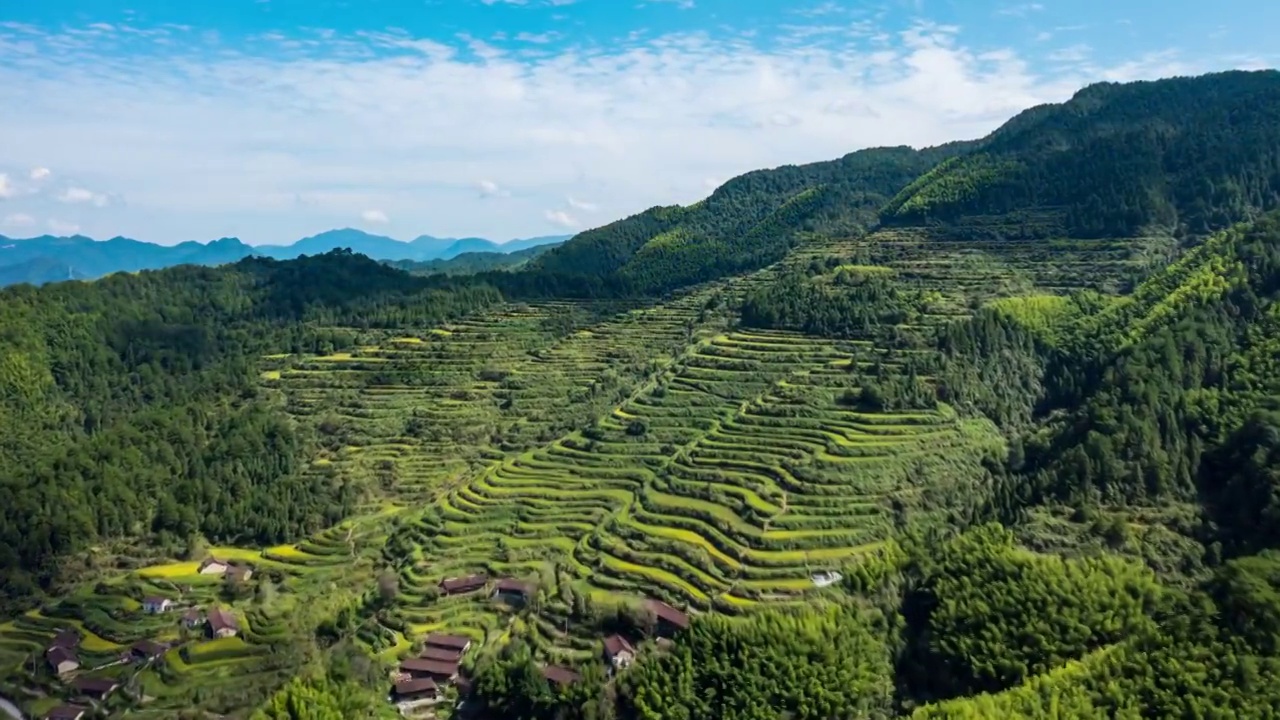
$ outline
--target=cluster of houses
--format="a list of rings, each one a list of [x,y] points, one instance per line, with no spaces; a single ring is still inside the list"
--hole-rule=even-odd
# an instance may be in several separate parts
[[[80,634],[72,629],[59,631],[45,651],[45,660],[51,671],[60,678],[84,701],[103,701],[120,688],[120,682],[114,679],[77,674],[83,666],[76,652],[81,642]],[[196,606],[183,612],[181,623],[189,629],[204,628],[212,639],[235,636],[239,629],[235,616],[225,608],[215,607],[203,614]],[[132,663],[151,663],[159,660],[172,646],[157,641],[144,639],[133,643],[112,665]],[[44,717],[56,720],[78,720],[88,714],[92,708],[81,704],[66,704],[54,708]],[[166,598],[148,597],[142,603],[144,612],[151,614],[165,613],[175,609],[174,602]]]
[[[655,634],[660,638],[670,639],[679,632],[688,628],[690,623],[689,615],[661,601],[649,599],[645,601],[645,607],[655,615]],[[631,665],[637,657],[637,649],[625,636],[614,634],[603,639],[603,659],[607,664],[611,675]],[[570,685],[579,680],[581,675],[569,668],[556,665],[547,665],[542,668],[542,674],[552,684],[559,687]]]
[[[394,685],[394,697],[398,702],[438,700],[444,687],[459,682],[459,665],[464,654],[471,646],[471,640],[465,636],[433,633],[426,638],[423,649],[418,657],[402,660]]]
[[[471,645],[471,640],[463,636],[434,633],[427,637],[424,648],[418,657],[403,660],[395,679],[393,699],[398,702],[433,702],[439,699],[443,688],[449,684],[464,685],[467,680],[459,676],[458,669],[462,656]],[[655,616],[655,635],[668,639],[689,627],[690,620],[687,614],[661,601],[648,599],[644,605]],[[630,640],[618,633],[603,638],[603,658],[612,674],[629,666],[637,657],[637,650]],[[504,577],[496,582],[490,598],[512,604],[526,603],[537,589],[529,583]],[[443,595],[450,596],[476,592],[488,587],[490,578],[482,573],[461,577],[447,578],[440,581],[439,587]],[[571,668],[558,665],[546,665],[541,668],[542,676],[555,687],[566,687],[581,680],[580,674]]]

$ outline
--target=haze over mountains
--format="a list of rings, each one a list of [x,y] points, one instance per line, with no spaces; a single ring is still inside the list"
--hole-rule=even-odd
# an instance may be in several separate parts
[[[259,256],[283,260],[345,248],[378,260],[404,260],[420,262],[451,259],[464,253],[511,253],[539,246],[563,242],[570,236],[548,236],[516,239],[503,243],[481,238],[439,238],[424,234],[407,242],[350,228],[327,231],[286,245],[251,246],[235,238],[223,238],[205,243],[190,241],[167,246],[120,237],[102,241],[79,235],[69,237],[41,236],[22,240],[0,236],[0,286],[27,282],[37,284],[72,279],[94,279],[115,272],[131,272],[186,264],[221,265],[252,256]]]

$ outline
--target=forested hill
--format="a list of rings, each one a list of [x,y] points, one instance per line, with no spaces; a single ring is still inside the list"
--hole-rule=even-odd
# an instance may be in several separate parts
[[[853,234],[877,225],[947,225],[953,237],[1133,237],[1151,229],[1202,235],[1280,205],[1280,71],[1226,73],[1126,84],[1104,83],[1084,88],[1066,103],[1029,108],[984,139],[919,150],[902,147],[861,150],[834,161],[757,171],[730,180],[704,200],[688,207],[659,207],[578,235],[529,265],[531,270],[609,278],[609,286],[639,293],[655,293],[763,266],[778,259],[810,233]]]
[[[977,231],[994,222],[999,233],[1037,236],[1130,237],[1150,227],[1193,234],[1208,233],[1280,205],[1280,71],[1234,72],[1126,84],[1104,83],[1085,87],[1066,103],[1030,108],[981,141],[969,152],[947,160],[900,192],[883,211],[887,224],[961,224]]]
[[[427,325],[497,302],[499,294],[488,286],[424,290],[423,281],[358,255],[338,251],[291,262],[251,259],[217,269],[192,266],[41,287],[20,286],[0,291],[0,492],[0,602],[26,597],[63,576],[68,556],[91,545],[146,536],[156,549],[172,548],[197,533],[214,540],[264,543],[319,529],[349,515],[359,495],[358,487],[304,481],[297,472],[313,438],[300,434],[259,391],[255,366],[264,351],[330,352],[352,346],[355,333],[323,329],[336,325],[364,327],[405,323]]]
[[[960,143],[924,150],[903,147],[867,149],[833,161],[755,171],[731,179],[702,201],[687,207],[656,207],[639,214],[578,235],[530,264],[531,270],[609,278],[611,283],[640,293],[655,293],[760,267],[782,258],[806,233],[855,234],[875,224],[877,212],[896,192],[939,162],[966,147]]]

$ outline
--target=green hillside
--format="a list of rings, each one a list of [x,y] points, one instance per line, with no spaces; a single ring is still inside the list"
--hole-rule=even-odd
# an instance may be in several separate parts
[[[1088,87],[1067,104],[1031,109],[979,143],[862,151],[833,162],[748,173],[690,208],[658,208],[581,235],[512,269],[469,257],[479,274],[411,273],[342,250],[286,262],[256,258],[217,268],[185,267],[0,292],[0,693],[38,717],[60,702],[87,702],[78,676],[119,681],[98,715],[135,718],[469,717],[537,720],[1272,717],[1280,703],[1280,472],[1280,210],[1271,210],[1280,113],[1272,72]],[[438,704],[388,703],[398,673],[434,672],[445,690]],[[59,677],[46,650],[74,629],[80,670]],[[456,681],[439,672],[441,633],[464,645]],[[179,619],[190,608],[235,623],[229,638]],[[165,644],[157,654],[122,663],[119,656],[143,639]],[[211,559],[253,572],[202,572]],[[161,597],[178,609],[149,613]]]
[[[1204,234],[1280,206],[1280,152],[1275,141],[1280,97],[1280,72],[1268,70],[1125,84],[1105,83],[1084,88],[1066,103],[1030,108],[959,156],[949,159],[900,191],[882,212],[884,222],[894,224],[946,224],[966,231],[1018,236],[1130,237],[1152,228],[1183,234]]]

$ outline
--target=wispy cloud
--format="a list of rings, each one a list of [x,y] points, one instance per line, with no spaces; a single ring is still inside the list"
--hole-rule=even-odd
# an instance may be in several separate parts
[[[375,207],[402,227],[438,235],[523,236],[553,227],[576,227],[589,211],[568,198],[623,215],[656,205],[693,202],[707,195],[706,178],[725,179],[756,168],[828,159],[871,145],[923,145],[980,136],[1026,106],[1065,98],[1087,81],[1222,68],[1222,60],[1139,54],[1107,65],[1089,59],[1033,68],[1028,58],[1007,48],[972,48],[958,28],[923,23],[900,31],[863,25],[832,33],[832,42],[785,48],[735,35],[721,41],[702,34],[638,35],[609,46],[490,44],[469,37],[453,44],[393,30],[348,34],[319,30],[244,43],[204,37],[200,28],[141,27],[134,33],[80,27],[88,36],[10,24],[0,28],[0,119],[8,170],[25,179],[31,167],[51,167],[77,184],[57,188],[85,211],[74,219],[96,235],[126,234],[160,241],[236,234],[252,242],[276,241],[339,226]],[[120,53],[125,35],[144,52]],[[1,194],[17,191],[6,176]]]
[[[578,220],[563,210],[547,210],[544,214],[547,221],[555,225],[565,228],[574,228],[580,225]]]
[[[35,218],[28,214],[24,213],[15,213],[4,216],[2,225],[13,228],[24,228],[33,226],[36,222]]]
[[[50,177],[52,173],[48,168],[40,167],[35,167],[29,171],[29,177],[32,181],[39,182],[44,180]]]
[[[390,222],[388,215],[384,211],[375,209],[370,209],[361,212],[361,219],[367,223],[376,224],[386,224]]]
[[[0,200],[5,200],[11,198],[16,194],[16,190],[12,182],[7,174],[0,174]]]
[[[99,193],[80,187],[71,186],[66,188],[59,194],[57,199],[61,202],[71,204],[91,204],[96,207],[106,207],[109,203],[109,199],[105,194]]]
[[[597,212],[600,208],[594,203],[578,199],[572,196],[570,196],[566,199],[569,206],[574,209],[585,212],[592,213]]]
[[[1002,7],[995,12],[998,15],[1017,17],[1024,17],[1044,10],[1044,6],[1040,3],[1024,3]]]

